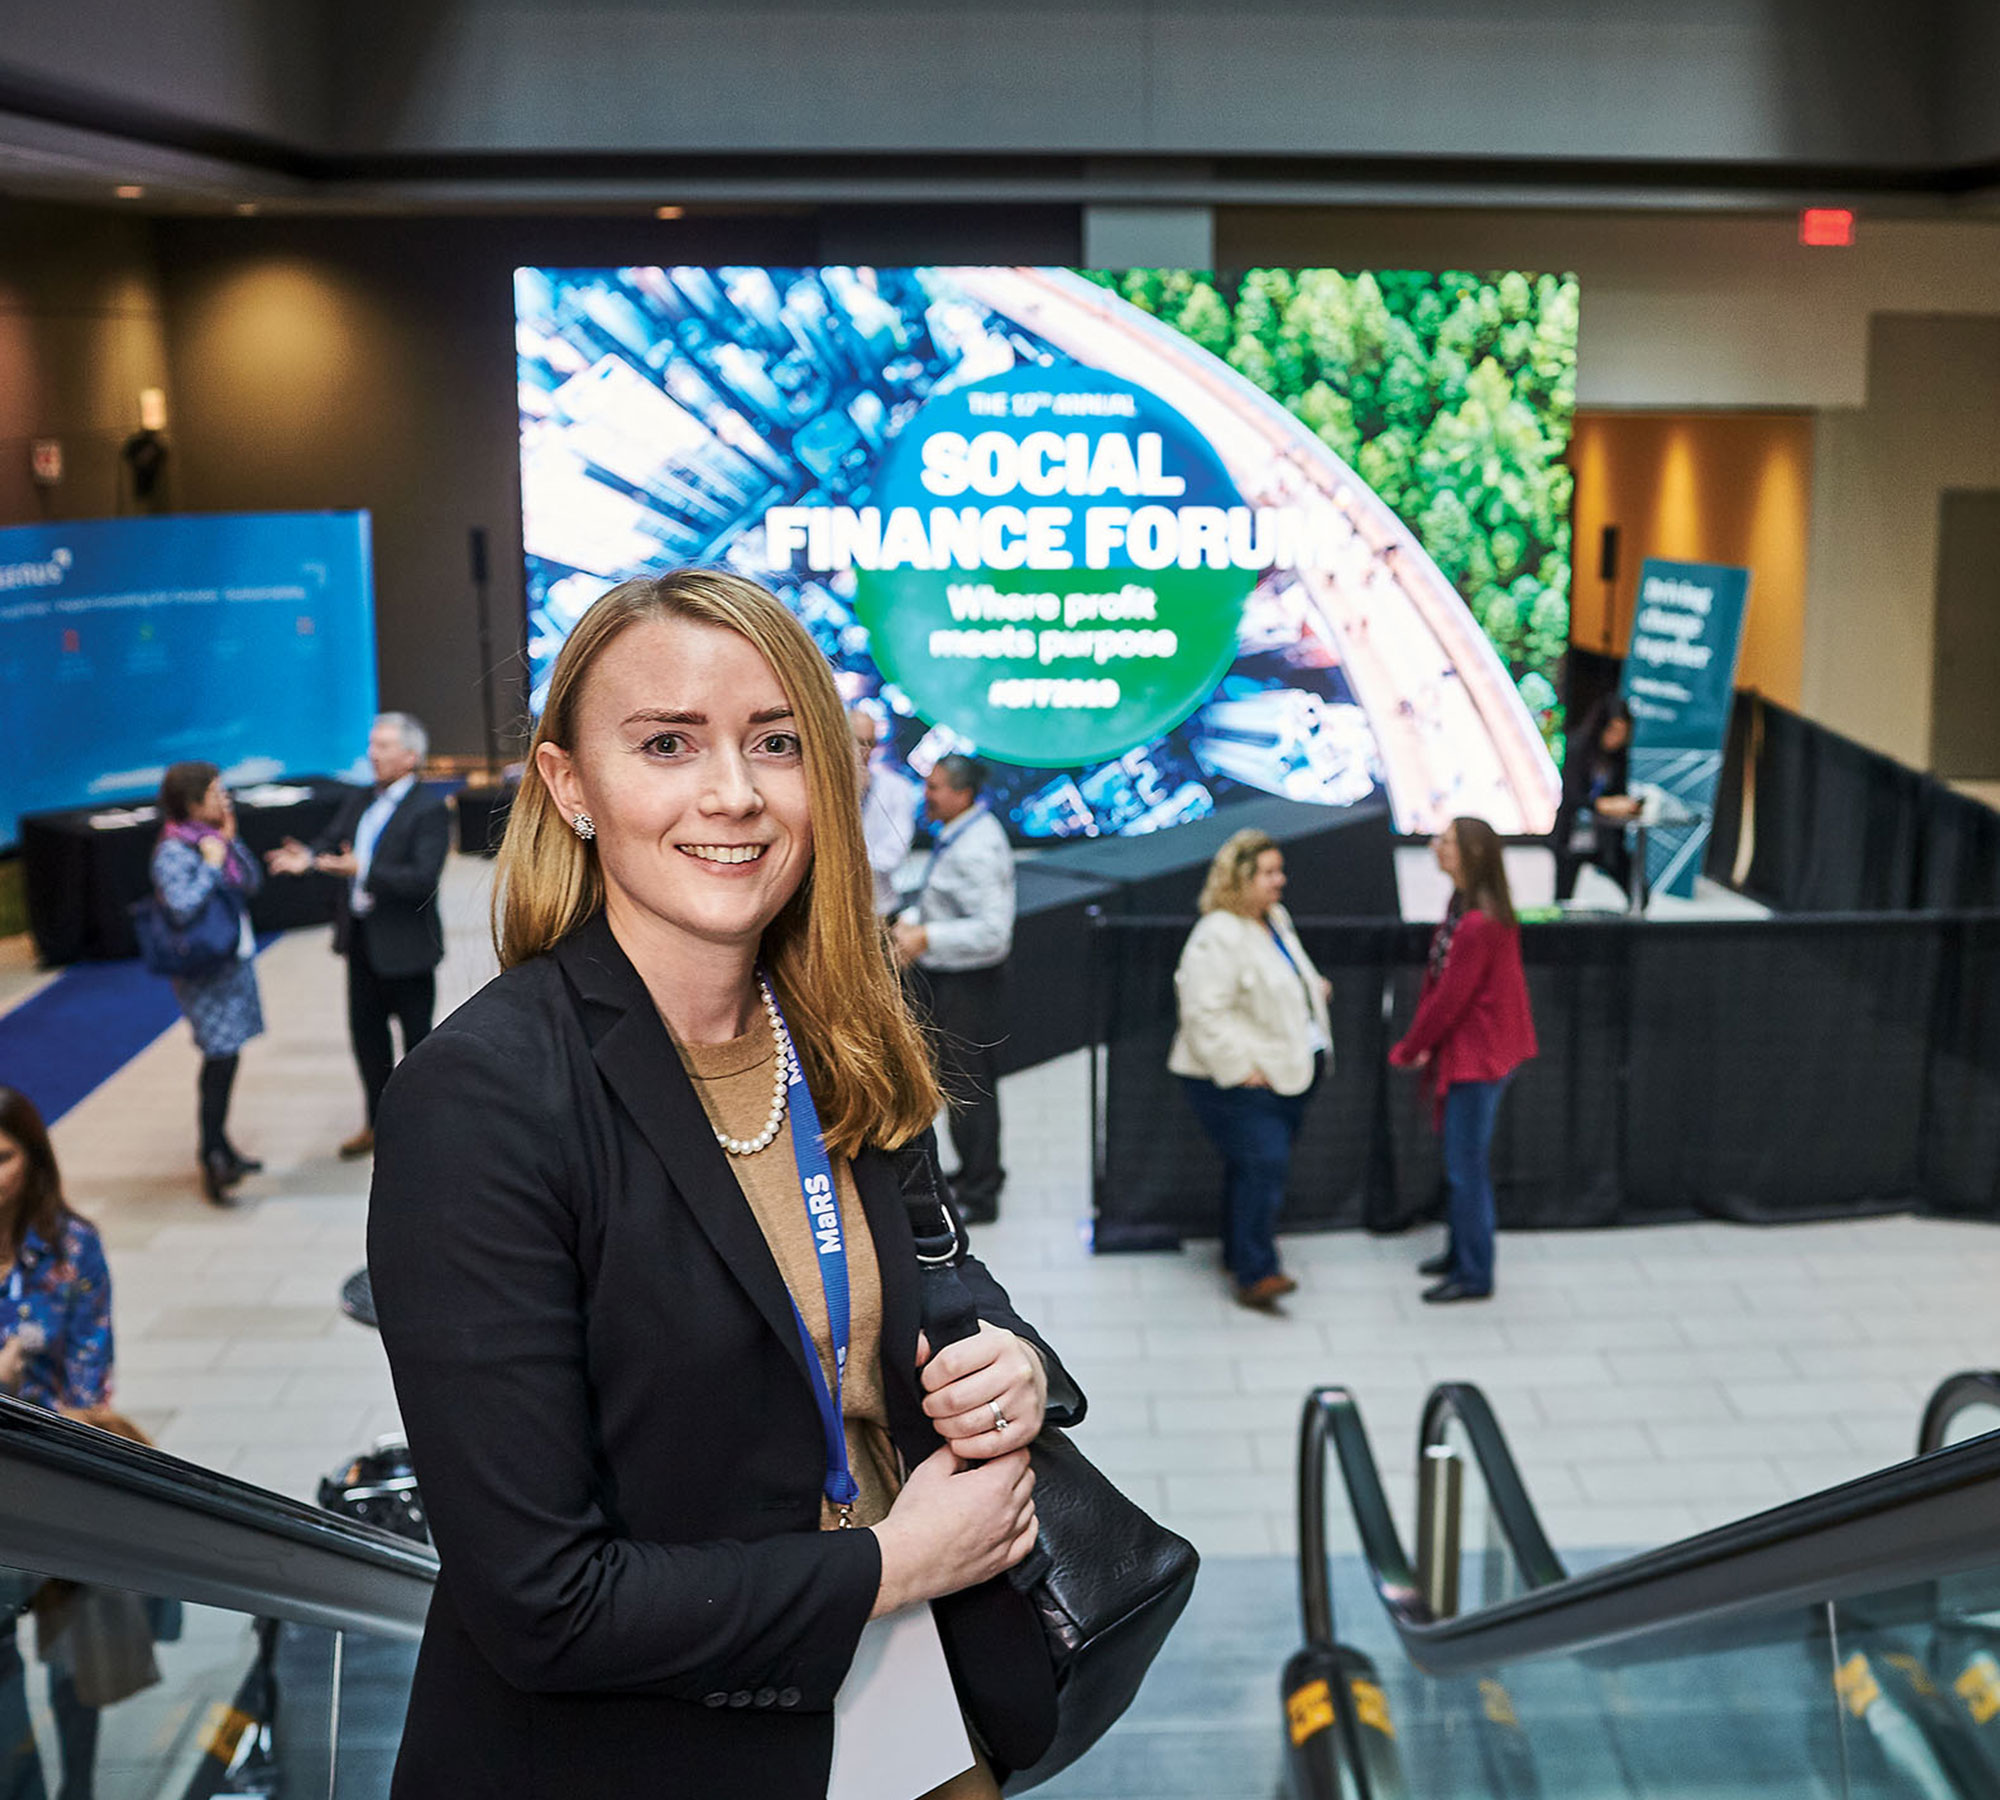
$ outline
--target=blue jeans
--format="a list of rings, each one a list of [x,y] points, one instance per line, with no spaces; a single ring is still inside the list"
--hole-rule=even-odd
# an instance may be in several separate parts
[[[1223,1262],[1240,1288],[1279,1271],[1274,1229],[1283,1204],[1293,1144],[1301,1124],[1305,1104],[1319,1078],[1324,1058],[1316,1059],[1313,1083],[1300,1095],[1284,1096],[1263,1088],[1222,1088],[1203,1078],[1180,1077],[1193,1111],[1224,1161]]]
[[[1490,1171],[1490,1152],[1501,1099],[1511,1076],[1494,1081],[1452,1083],[1447,1092],[1444,1111],[1443,1156],[1449,1198],[1448,1215],[1452,1278],[1477,1293],[1490,1292],[1493,1286],[1495,1207]]]

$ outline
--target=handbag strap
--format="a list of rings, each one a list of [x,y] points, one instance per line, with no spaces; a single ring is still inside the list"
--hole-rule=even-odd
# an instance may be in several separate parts
[[[933,1352],[977,1333],[978,1323],[974,1302],[959,1273],[966,1251],[963,1229],[948,1196],[937,1160],[934,1134],[929,1131],[891,1154],[891,1161],[912,1231],[919,1269],[921,1322]]]
[[[920,1318],[934,1356],[943,1346],[977,1334],[979,1322],[973,1299],[959,1272],[967,1254],[964,1232],[938,1165],[934,1132],[929,1131],[890,1155],[915,1242],[920,1281]],[[1018,1592],[1029,1593],[1052,1571],[1053,1563],[1045,1547],[1039,1542],[1024,1561],[1007,1572],[1006,1579]]]

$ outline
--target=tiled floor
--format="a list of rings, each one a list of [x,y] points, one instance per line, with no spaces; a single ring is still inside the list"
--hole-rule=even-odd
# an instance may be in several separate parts
[[[1439,1312],[1419,1305],[1412,1264],[1434,1246],[1429,1237],[1297,1236],[1286,1250],[1303,1286],[1282,1318],[1244,1314],[1226,1299],[1210,1244],[1173,1256],[1092,1258],[1079,1233],[1087,1208],[1085,1083],[1078,1058],[1012,1077],[1003,1095],[1009,1184],[1002,1224],[976,1233],[977,1248],[1073,1365],[1093,1399],[1082,1442],[1104,1467],[1211,1556],[1271,1556],[1293,1548],[1293,1436],[1301,1397],[1315,1382],[1342,1381],[1360,1395],[1392,1493],[1407,1498],[1416,1412],[1430,1382],[1476,1379],[1492,1396],[1559,1547],[1658,1543],[1907,1455],[1923,1398],[1940,1376],[2000,1360],[2000,1230],[1899,1218],[1764,1230],[1704,1224],[1625,1232],[1505,1236],[1495,1302]],[[338,1283],[361,1262],[367,1167],[338,1163],[332,1149],[358,1122],[359,1096],[344,1037],[340,969],[315,931],[281,941],[261,959],[269,1034],[246,1052],[234,1123],[240,1142],[270,1163],[240,1211],[216,1211],[194,1192],[192,1151],[195,1054],[178,1026],[62,1121],[55,1134],[72,1198],[106,1229],[115,1274],[121,1399],[171,1451],[299,1495],[353,1449],[397,1423],[378,1341],[337,1315]],[[488,866],[457,859],[447,881],[451,950],[441,985],[447,1007],[491,972],[483,925]],[[36,983],[17,960],[0,964],[0,1008]]]

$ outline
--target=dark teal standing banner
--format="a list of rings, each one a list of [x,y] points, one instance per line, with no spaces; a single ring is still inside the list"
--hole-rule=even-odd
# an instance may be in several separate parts
[[[1648,814],[1659,818],[1647,841],[1648,879],[1653,892],[1691,898],[1712,828],[1714,798],[1723,758],[1750,576],[1744,568],[1646,559],[1641,568],[1637,609],[1621,686],[1635,724],[1627,774],[1632,791],[1648,799]]]

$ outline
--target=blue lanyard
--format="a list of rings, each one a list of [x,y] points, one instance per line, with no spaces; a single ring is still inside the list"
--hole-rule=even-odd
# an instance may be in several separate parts
[[[827,1308],[834,1361],[834,1383],[829,1389],[818,1348],[796,1302],[792,1299],[794,1318],[822,1425],[826,1461],[825,1496],[841,1514],[842,1527],[849,1525],[859,1490],[850,1470],[842,1404],[851,1330],[850,1299],[846,1246],[838,1196],[816,1109],[796,1053],[789,1055],[788,1102],[792,1117],[792,1140],[803,1200],[814,1241]]]
[[[1306,1004],[1311,1031],[1315,1041],[1324,1042],[1314,1011],[1311,987],[1276,926],[1267,915],[1265,921],[1267,929],[1275,945],[1298,981]]]
[[[962,818],[953,822],[938,833],[918,891],[917,899],[919,906],[947,852],[977,820],[980,815],[988,810],[984,802],[977,802]]]

